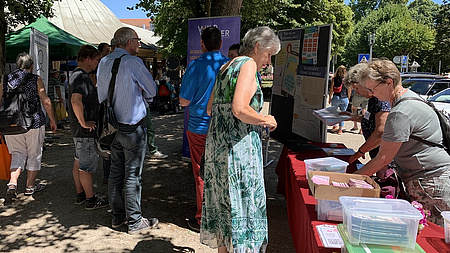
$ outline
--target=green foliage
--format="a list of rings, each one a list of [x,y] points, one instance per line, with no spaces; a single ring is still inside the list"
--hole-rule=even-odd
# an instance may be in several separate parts
[[[361,19],[365,17],[372,11],[383,7],[390,4],[398,4],[405,5],[407,4],[409,0],[349,0],[349,5],[351,8],[354,14],[354,19],[355,23],[358,23]]]
[[[5,6],[4,12],[4,16],[7,23],[9,27],[14,27],[19,24],[27,24],[35,21],[41,14],[47,17],[51,17],[53,13],[51,8],[53,5],[53,0],[0,0],[0,6]]]
[[[430,0],[415,0],[408,5],[408,9],[410,10],[411,16],[416,22],[424,24],[428,26],[434,26],[436,17],[437,14],[439,9],[439,5]]]
[[[410,55],[410,57],[418,57],[417,53],[421,50],[431,50],[433,47],[435,33],[433,29],[425,24],[421,24],[412,19],[410,12],[404,4],[388,4],[383,7],[373,11],[356,24],[354,33],[348,36],[348,42],[346,47],[346,51],[344,55],[344,61],[349,65],[353,65],[357,63],[357,55],[361,53],[365,53],[369,52],[368,38],[368,34],[372,33],[376,33],[376,41],[373,47],[373,57],[376,58],[386,57],[390,59],[397,55]]]
[[[351,20],[352,14],[351,9],[344,4],[343,0],[247,0],[242,2],[242,6],[240,9],[240,14],[242,19],[241,38],[246,31],[257,26],[266,25],[276,30],[288,29],[306,26],[333,23],[334,27],[333,36],[333,54],[338,54],[344,51],[345,39],[345,34],[350,33],[353,25]],[[132,8],[140,8],[148,12],[155,25],[155,30],[156,34],[162,37],[160,44],[165,55],[171,54],[180,55],[186,54],[187,34],[187,23],[188,19],[208,15],[210,12],[206,6],[210,5],[214,6],[219,2],[232,2],[236,5],[240,5],[241,1],[237,0],[199,0],[195,1],[181,0],[141,0]]]
[[[5,57],[5,36],[9,31],[9,27],[14,27],[19,24],[27,24],[35,21],[41,14],[47,17],[51,17],[53,13],[51,8],[53,4],[53,0],[0,0],[0,68],[0,76],[4,76],[6,60]]]
[[[436,47],[434,51],[433,64],[435,67],[436,73],[438,69],[438,62],[441,61],[441,72],[450,72],[450,1],[444,0],[442,5],[440,7],[436,20]]]

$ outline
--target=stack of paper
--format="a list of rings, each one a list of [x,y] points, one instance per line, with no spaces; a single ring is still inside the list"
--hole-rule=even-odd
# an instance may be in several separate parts
[[[334,125],[345,120],[347,120],[351,118],[351,116],[345,115],[340,115],[339,113],[341,112],[339,108],[334,106],[333,106],[319,110],[314,110],[313,113],[316,117],[318,117],[321,121],[330,126]]]

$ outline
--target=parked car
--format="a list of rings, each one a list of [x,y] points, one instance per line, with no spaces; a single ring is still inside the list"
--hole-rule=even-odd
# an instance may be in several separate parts
[[[447,116],[449,116],[450,114],[450,88],[448,88],[436,94],[428,99],[428,100],[432,102],[437,109],[442,110],[444,111]]]
[[[428,99],[429,97],[434,95],[441,91],[450,87],[450,79],[441,77],[439,78],[412,78],[403,80],[402,83],[403,87],[408,88],[413,91],[420,95],[425,99]]]
[[[402,72],[401,75],[402,80],[413,78],[430,79],[434,79],[445,78],[435,73],[429,72]]]

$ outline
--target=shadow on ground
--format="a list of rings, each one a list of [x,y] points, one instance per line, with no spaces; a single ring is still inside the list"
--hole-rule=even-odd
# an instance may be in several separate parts
[[[56,136],[52,143],[47,143],[43,156],[42,169],[37,179],[48,185],[45,190],[29,197],[23,195],[26,177],[25,172],[20,176],[18,190],[20,194],[15,200],[5,199],[6,181],[0,181],[0,197],[5,202],[0,205],[0,252],[90,252],[94,251],[107,252],[217,252],[200,244],[198,234],[187,229],[186,218],[192,217],[195,212],[195,192],[191,164],[181,160],[183,113],[160,116],[152,114],[157,135],[156,142],[161,152],[170,155],[166,160],[152,160],[147,157],[143,174],[142,209],[144,217],[157,217],[160,221],[160,229],[150,230],[134,236],[127,235],[125,226],[118,230],[111,229],[111,219],[107,209],[85,211],[83,205],[79,206],[74,205],[75,190],[72,179],[73,151],[73,143],[69,130],[59,130],[54,134],[47,134],[47,136]],[[278,142],[270,141],[269,158],[275,160],[265,171],[269,227],[269,243],[267,252],[294,252],[288,224],[284,197],[276,193],[277,177],[274,171],[282,146]],[[95,189],[99,195],[107,195],[107,186],[102,184],[103,171],[100,161],[97,171],[94,175]]]

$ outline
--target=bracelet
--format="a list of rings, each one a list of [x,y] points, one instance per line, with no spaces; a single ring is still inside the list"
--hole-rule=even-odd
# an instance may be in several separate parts
[[[365,153],[363,153],[360,149],[360,147],[357,152],[363,155],[365,155]]]

